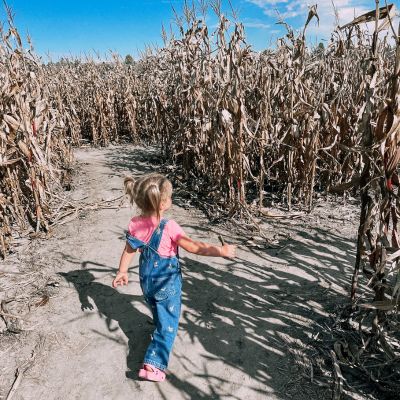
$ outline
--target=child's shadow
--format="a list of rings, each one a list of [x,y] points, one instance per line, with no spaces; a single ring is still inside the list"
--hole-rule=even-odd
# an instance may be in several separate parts
[[[106,325],[109,332],[114,332],[118,330],[118,327],[112,324],[113,320],[117,322],[120,328],[128,338],[128,347],[127,366],[128,370],[126,374],[127,378],[137,379],[137,371],[141,364],[148,344],[150,340],[150,334],[153,329],[151,320],[147,316],[136,309],[131,303],[132,300],[142,300],[142,296],[137,296],[120,293],[115,289],[110,286],[95,282],[95,276],[87,269],[85,270],[76,270],[65,273],[58,273],[69,282],[73,284],[79,296],[82,311],[86,310],[93,310],[94,307],[90,300],[91,299],[97,308],[100,317],[105,319]],[[109,336],[110,339],[118,342],[117,337]]]

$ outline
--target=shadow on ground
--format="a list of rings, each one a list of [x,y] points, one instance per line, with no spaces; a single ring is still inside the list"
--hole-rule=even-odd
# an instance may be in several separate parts
[[[82,269],[73,270],[66,273],[59,273],[65,280],[73,285],[78,294],[82,311],[97,309],[99,318],[103,319],[107,328],[110,333],[108,337],[111,340],[117,340],[122,346],[126,343],[112,337],[114,333],[120,328],[128,340],[127,373],[127,377],[137,379],[136,369],[141,365],[148,344],[150,340],[150,334],[152,330],[152,322],[149,317],[136,309],[131,303],[136,300],[143,301],[142,296],[137,296],[125,294],[119,292],[110,286],[95,281],[94,274],[108,272],[116,270],[101,264],[87,261],[81,263]],[[75,262],[71,257],[65,256],[71,262]],[[91,264],[96,266],[96,268],[87,268]],[[117,322],[118,326],[114,323]]]
[[[233,388],[248,385],[262,397],[273,393],[282,399],[329,398],[330,388],[316,388],[314,384],[302,385],[296,382],[310,375],[309,364],[303,353],[314,336],[329,324],[329,313],[337,303],[346,301],[347,297],[335,290],[335,284],[342,288],[349,284],[351,267],[354,263],[354,244],[349,239],[322,229],[306,230],[293,226],[293,237],[287,247],[281,251],[273,249],[240,251],[242,257],[229,262],[217,258],[211,265],[183,256],[182,263],[184,273],[183,302],[185,307],[181,320],[180,329],[186,333],[194,343],[200,343],[203,349],[201,373],[198,365],[194,366],[189,353],[184,354],[175,346],[173,357],[178,358],[184,370],[193,372],[189,379],[183,379],[172,372],[169,376],[168,381],[181,392],[183,397],[194,399],[207,399],[240,398]],[[140,297],[121,294],[110,287],[95,281],[92,272],[116,271],[104,265],[97,264],[95,268],[89,268],[90,260],[80,261],[82,268],[63,274],[66,280],[74,284],[82,304],[82,309],[90,308],[90,298],[94,302],[109,331],[111,341],[113,329],[110,321],[116,321],[128,339],[129,353],[127,368],[135,374],[144,354],[147,342],[143,342],[143,330],[151,331],[151,326],[145,321],[149,318],[137,310],[130,302]],[[109,166],[118,174],[130,169],[134,173],[152,172],[153,168],[148,165],[147,150],[139,149],[132,150],[108,149]],[[229,375],[217,375],[211,372],[219,362],[236,372],[235,381],[230,382]],[[161,384],[158,389],[162,398],[167,399]],[[197,386],[195,377],[201,379],[205,383]],[[183,228],[199,229],[197,225],[188,225]],[[243,378],[237,383],[238,373]]]

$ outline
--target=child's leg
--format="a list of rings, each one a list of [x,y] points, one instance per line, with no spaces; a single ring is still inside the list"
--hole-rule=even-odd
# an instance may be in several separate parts
[[[178,329],[181,305],[181,297],[179,292],[179,294],[160,301],[155,301],[155,309],[152,314],[157,316],[154,321],[156,328],[152,336],[152,340],[145,354],[144,363],[152,365],[162,370],[167,368],[169,357]]]
[[[145,297],[145,300],[149,307],[152,313],[153,323],[156,327],[157,326],[158,316],[156,305],[156,302],[154,298]]]

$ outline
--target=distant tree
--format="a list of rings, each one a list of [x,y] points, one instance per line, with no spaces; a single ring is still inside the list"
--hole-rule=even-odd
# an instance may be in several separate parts
[[[127,56],[126,54],[125,60],[125,64],[128,65],[132,65],[134,62],[133,58],[129,53]]]
[[[321,41],[318,45],[318,48],[323,51],[325,50],[325,47],[323,43]]]

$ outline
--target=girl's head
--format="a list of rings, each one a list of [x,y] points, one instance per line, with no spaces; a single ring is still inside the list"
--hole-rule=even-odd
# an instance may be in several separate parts
[[[159,174],[150,174],[142,177],[135,181],[132,177],[126,177],[124,181],[125,190],[129,197],[132,204],[136,204],[141,211],[146,215],[156,215],[159,220],[161,212],[169,209],[172,203],[171,199],[172,195],[172,184],[167,178]]]

